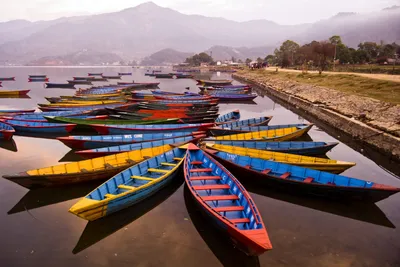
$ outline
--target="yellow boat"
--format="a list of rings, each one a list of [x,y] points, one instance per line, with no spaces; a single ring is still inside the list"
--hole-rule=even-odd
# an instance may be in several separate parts
[[[119,92],[115,93],[103,94],[78,94],[80,93],[75,94],[75,96],[82,97],[103,97],[118,96],[123,94]],[[64,98],[63,96],[62,98]]]
[[[25,172],[14,175],[5,175],[3,177],[24,187],[29,188],[48,186],[54,186],[86,182],[96,180],[107,179],[127,168],[144,160],[161,154],[171,150],[175,147],[167,144],[162,146],[140,149],[142,146],[138,147],[138,149],[127,152],[81,161],[58,165],[37,169],[30,170]]]
[[[30,90],[16,90],[12,91],[8,90],[0,90],[0,96],[26,96],[27,94]]]
[[[334,173],[340,173],[356,165],[355,163],[321,158],[305,156],[284,153],[255,149],[215,144],[211,144],[207,143],[206,146],[210,148],[218,151],[256,158],[267,160],[270,160],[281,163],[290,164],[307,168]]]
[[[93,94],[83,95],[78,95],[80,94],[73,96],[60,96],[61,99],[73,99],[77,97],[79,97],[83,99],[97,98],[101,98],[103,97],[105,98],[110,97],[123,96],[123,94],[119,93],[112,93],[108,94],[96,94],[98,95]]]
[[[294,127],[278,129],[269,130],[257,132],[252,132],[237,134],[222,136],[216,137],[212,140],[227,140],[244,141],[248,140],[259,141],[268,141],[272,142],[281,141],[288,141],[293,140],[300,137],[308,132],[312,128],[313,124],[311,124],[303,128]]]

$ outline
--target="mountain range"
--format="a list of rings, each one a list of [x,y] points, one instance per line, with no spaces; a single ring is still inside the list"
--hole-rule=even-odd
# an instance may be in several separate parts
[[[267,20],[256,20],[244,22],[238,22],[221,18],[209,17],[197,15],[186,15],[171,9],[158,6],[151,2],[140,5],[117,12],[96,15],[61,18],[55,20],[31,22],[24,20],[17,20],[0,23],[0,63],[26,64],[31,61],[50,56],[58,57],[87,50],[113,54],[126,60],[141,59],[160,50],[168,48],[187,53],[196,53],[208,50],[213,52],[213,56],[224,47],[221,57],[229,56],[234,50],[234,54],[258,54],[265,51],[264,55],[278,46],[283,40],[290,39],[302,43],[318,40],[325,40],[334,35],[341,35],[344,43],[354,47],[359,43],[364,41],[385,42],[400,41],[400,10],[397,6],[367,14],[347,13],[341,13],[331,18],[308,24],[294,25],[280,25]],[[260,51],[255,53],[248,51]]]

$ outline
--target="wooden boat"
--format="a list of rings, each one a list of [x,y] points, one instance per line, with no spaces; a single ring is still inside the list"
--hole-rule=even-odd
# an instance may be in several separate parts
[[[0,90],[0,96],[25,96],[31,91],[29,90],[12,90],[14,91],[8,90]]]
[[[48,82],[49,80],[49,78],[28,78],[28,82]]]
[[[46,83],[46,88],[60,88],[75,89],[75,88],[74,84],[70,83]]]
[[[176,100],[180,101],[193,100],[204,100],[202,101],[214,100],[210,97],[206,96],[189,96],[191,95],[185,96],[180,96],[162,95],[154,95],[155,99],[158,100]]]
[[[70,84],[77,85],[92,85],[92,84],[91,80],[68,80],[66,81]]]
[[[269,187],[288,191],[292,193],[301,194],[310,194],[316,196],[332,198],[342,200],[357,200],[377,202],[390,196],[400,191],[400,189],[390,186],[340,175],[319,171],[282,163],[229,153],[206,149],[209,154],[219,161],[241,179],[251,182],[255,182]]]
[[[115,76],[111,75],[102,75],[102,78],[111,79],[121,79],[121,75],[113,75]]]
[[[128,76],[132,75],[132,72],[118,72],[118,75],[123,76]]]
[[[14,128],[16,132],[17,133],[21,132],[22,133],[40,133],[45,134],[64,133],[68,133],[72,131],[75,127],[77,125],[73,124],[61,124],[49,123],[35,122],[23,121],[4,119],[0,119],[0,122],[6,123]]]
[[[215,140],[220,140],[243,141],[261,141],[270,142],[274,141],[277,142],[294,140],[304,135],[312,128],[313,124],[311,124],[305,128],[299,129],[296,127],[277,129],[269,130],[267,131],[253,132],[237,134],[222,136],[220,136],[208,139],[206,139],[212,141]]]
[[[40,107],[38,108],[41,110],[45,112],[64,111],[77,111],[75,112],[84,111],[92,111],[97,109],[114,108],[120,107],[124,105],[125,103],[121,104],[112,104],[98,105],[80,106],[82,105],[70,106],[63,106],[65,107],[60,106]]]
[[[106,147],[94,149],[77,151],[75,153],[85,158],[93,158],[106,156],[123,152],[128,152],[134,150],[152,147],[156,147],[169,144],[176,147],[183,145],[187,143],[195,143],[201,138],[205,137],[207,135],[203,134],[202,135],[192,136],[187,136],[176,138],[172,138],[168,139],[149,142],[135,143],[116,146]]]
[[[114,146],[136,143],[149,142],[178,138],[187,137],[197,138],[204,135],[205,132],[200,131],[198,132],[184,132],[166,133],[144,134],[136,134],[114,135],[108,135],[86,136],[78,136],[58,137],[57,139],[63,143],[67,146],[73,149],[93,149]]]
[[[179,124],[157,125],[92,125],[90,126],[100,134],[142,134],[150,133],[173,132],[189,132],[206,131],[210,127],[214,125],[213,123],[206,123],[202,124]]]
[[[15,131],[13,127],[5,123],[0,122],[0,140],[11,140]]]
[[[48,122],[54,123],[58,123],[57,122],[53,121],[48,120],[44,117],[48,117],[45,115],[41,116],[43,117],[38,116],[35,118],[30,117],[26,118],[27,117],[23,116],[17,115],[19,116],[8,117],[4,116],[1,118],[7,119],[11,119],[21,121],[35,122],[39,122],[50,123]],[[73,115],[72,118],[77,119],[82,119],[90,121],[94,121],[94,123],[98,121],[104,120],[108,118],[108,115],[100,115],[96,116],[86,115]],[[59,123],[63,123],[62,122],[58,122]],[[78,127],[74,128],[77,129]]]
[[[194,199],[201,209],[214,224],[227,234],[245,252],[250,255],[259,255],[272,248],[266,229],[259,212],[253,200],[249,194],[235,177],[219,163],[201,150],[193,144],[189,144],[184,164],[184,175],[186,184],[190,191]]]
[[[194,76],[192,74],[180,73],[173,73],[174,76],[178,79],[192,79]]]
[[[214,111],[204,112],[192,113],[181,111],[176,111],[172,110],[162,111],[148,110],[150,111],[154,111],[151,113],[147,113],[143,111],[145,110],[140,110],[142,111],[136,113],[136,112],[132,113],[128,112],[119,112],[120,115],[124,115],[127,118],[133,120],[155,120],[171,118],[183,118],[181,119],[190,118],[194,118],[211,117],[216,118],[220,115]]]
[[[240,112],[239,110],[235,110],[231,112],[220,116],[215,120],[215,122],[220,124],[228,122],[235,121],[240,119]]]
[[[126,104],[120,101],[122,100],[114,100],[94,101],[74,101],[70,100],[72,101],[66,101],[53,104],[38,104],[38,106],[43,107],[75,107],[94,106],[100,105],[115,104]]]
[[[0,113],[10,113],[15,114],[28,113],[32,113],[36,111],[34,110],[0,110]]]
[[[154,77],[155,77],[155,74],[153,73],[145,73],[145,76]]]
[[[13,119],[17,120],[36,121],[40,121],[47,122],[47,120],[43,117],[46,116],[63,116],[67,117],[71,116],[73,117],[78,116],[76,117],[83,116],[88,116],[89,112],[87,111],[78,112],[74,111],[56,111],[54,112],[41,112],[35,113],[21,114],[13,116]]]
[[[330,172],[335,173],[341,173],[357,164],[350,162],[346,162],[323,158],[310,157],[308,156],[290,154],[278,152],[263,150],[248,148],[232,146],[216,144],[211,144],[206,144],[207,147],[215,150],[239,155],[252,157],[253,158],[257,158],[294,165],[317,170]]]
[[[160,73],[156,73],[155,75],[154,73],[155,78],[164,78],[173,79],[174,75],[169,73],[167,74]]]
[[[247,125],[247,127],[243,122],[242,126],[236,127],[235,126],[240,124],[234,122],[230,124],[226,124],[225,123],[223,127],[214,127],[209,129],[211,135],[218,136],[230,135],[243,133],[256,132],[273,130],[277,129],[292,128],[294,127],[298,129],[302,129],[307,127],[310,125],[308,124],[291,124],[283,125],[261,126],[251,126]]]
[[[101,76],[104,74],[102,73],[88,73],[88,76]]]
[[[86,81],[90,80],[90,81],[94,79],[96,77],[91,76],[81,77],[74,76],[76,77],[73,77],[73,80],[76,81]]]
[[[120,97],[121,95],[121,93],[119,92],[112,92],[114,93],[100,94],[91,95],[89,94],[82,94],[82,95],[78,93],[74,96],[60,96],[60,98],[65,99],[75,99],[75,100],[79,98],[79,99],[88,100],[100,98],[116,97]]]
[[[200,106],[205,105],[203,106],[207,106],[211,105],[214,106],[218,105],[218,100],[213,99],[201,100],[189,100],[191,99],[185,100],[162,100],[158,99],[152,100],[145,100],[145,101],[142,99],[128,98],[127,100],[130,102],[144,102],[148,103],[167,104],[175,104],[191,106],[195,105]]]
[[[102,119],[98,119],[88,120],[88,118],[66,117],[43,116],[48,122],[57,123],[68,123],[77,125],[76,129],[86,129],[91,128],[91,124],[112,125],[136,125],[159,124],[170,124],[177,123],[180,119],[172,119],[150,120],[145,121],[141,120],[122,120]]]
[[[15,81],[15,77],[0,77],[0,81]]]
[[[329,143],[323,142],[302,142],[298,141],[286,142],[268,142],[246,141],[214,141],[213,143],[221,145],[233,146],[240,147],[272,151],[292,154],[313,156],[321,155],[325,155],[329,151],[333,149],[339,143],[333,142]]]
[[[29,78],[36,79],[43,79],[47,78],[47,75],[29,75]]]
[[[217,99],[220,101],[250,101],[258,97],[258,95],[254,93],[250,94],[213,94],[211,95],[212,97]]]
[[[36,169],[31,170],[14,175],[6,175],[2,177],[29,189],[39,187],[59,186],[87,182],[97,180],[103,180],[108,179],[114,175],[150,157],[156,156],[173,149],[173,147],[169,145],[165,145],[160,147],[146,148],[139,150],[134,150],[104,157],[86,160]]]
[[[108,80],[108,79],[101,77],[95,77],[90,81],[95,82],[107,82]]]
[[[219,91],[228,90],[232,91],[239,90],[247,90],[251,89],[251,86],[247,85],[228,85],[224,86],[201,86],[198,88],[202,91],[206,90],[209,91]]]
[[[144,161],[127,169],[116,175],[83,198],[70,208],[70,212],[86,220],[92,221],[106,216],[142,201],[154,194],[163,188],[177,176],[179,169],[183,162],[185,150],[180,148],[176,148]]]
[[[219,85],[219,86],[224,85],[231,85],[232,81],[233,80],[195,80],[199,83],[197,84],[200,84],[208,86]]]

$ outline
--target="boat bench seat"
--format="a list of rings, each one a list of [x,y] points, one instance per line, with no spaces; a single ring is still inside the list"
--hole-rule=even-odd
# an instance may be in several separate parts
[[[170,163],[164,163],[164,162],[160,164],[163,166],[170,166],[174,167],[178,164]]]
[[[201,168],[197,169],[192,169],[189,171],[193,173],[198,172],[210,172],[213,170],[210,168]]]
[[[106,194],[105,193],[104,198],[111,198],[115,196],[114,194]]]
[[[219,176],[194,176],[190,177],[190,180],[192,181],[207,180],[221,180],[221,177]]]
[[[203,196],[201,197],[203,201],[210,201],[227,200],[237,200],[240,198],[236,195],[215,195],[213,196]]]
[[[212,190],[225,189],[229,189],[230,187],[229,185],[225,184],[218,184],[216,185],[199,185],[193,186],[193,189],[198,190]]]
[[[267,174],[271,172],[273,170],[270,169],[266,169],[262,171],[263,174]]]
[[[148,171],[151,172],[166,173],[170,172],[170,170],[159,169],[149,168]]]
[[[174,157],[173,160],[181,161],[183,158]]]
[[[248,223],[251,221],[247,218],[239,218],[235,219],[227,219],[233,223],[237,224],[240,223]]]
[[[140,176],[131,176],[132,179],[135,179],[144,180],[152,181],[156,178],[152,178]]]
[[[201,165],[204,163],[201,161],[192,161],[191,164],[194,165]]]
[[[287,172],[283,174],[280,176],[280,178],[285,179],[286,179],[292,174],[289,172]]]
[[[237,211],[242,211],[244,210],[244,206],[226,206],[224,207],[218,207],[214,208],[215,211],[220,212]]]
[[[307,183],[312,183],[314,179],[315,178],[309,177],[308,177],[302,182]]]
[[[122,185],[118,185],[118,188],[128,190],[132,190],[136,188],[132,186]]]

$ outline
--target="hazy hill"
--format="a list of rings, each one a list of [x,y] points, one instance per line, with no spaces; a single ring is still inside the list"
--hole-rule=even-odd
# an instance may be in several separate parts
[[[246,47],[259,47],[276,46],[286,39],[291,38],[301,43],[330,38],[331,35],[342,35],[344,41],[353,46],[363,41],[384,41],[389,42],[400,40],[400,11],[397,7],[368,14],[343,14],[311,24],[306,24],[290,26],[282,25],[266,20],[256,20],[244,22],[238,22],[225,19],[193,15],[186,15],[168,8],[160,7],[150,2],[117,12],[96,15],[65,18],[49,21],[30,22],[26,21],[13,21],[0,23],[0,62],[8,61],[24,63],[46,56],[58,56],[73,53],[87,49],[95,51],[117,54],[127,60],[143,58],[148,55],[168,47],[177,51],[190,52],[201,52],[213,46]]]
[[[148,57],[145,58],[141,63],[141,65],[148,66],[152,66],[169,65],[184,62],[186,58],[187,58],[193,55],[195,53],[191,53],[181,52],[171,49],[164,49],[155,53],[154,53]]]
[[[43,57],[39,59],[31,61],[26,65],[37,66],[46,66],[63,65],[67,66],[76,65],[106,65],[114,63],[123,61],[123,59],[117,55],[111,53],[103,52],[98,52],[90,50],[85,50],[62,56],[53,56]]]
[[[216,60],[231,60],[233,56],[236,60],[240,59],[244,61],[246,58],[255,59],[259,57],[264,58],[269,54],[273,53],[275,46],[270,46],[254,47],[250,48],[246,47],[237,47],[239,48],[224,46],[213,46],[206,51],[207,54],[211,54],[212,51],[212,57]]]

